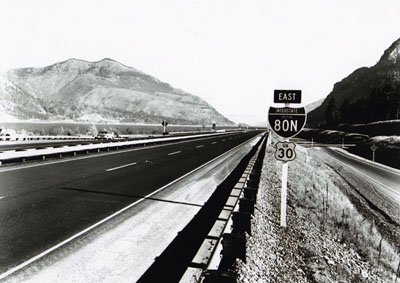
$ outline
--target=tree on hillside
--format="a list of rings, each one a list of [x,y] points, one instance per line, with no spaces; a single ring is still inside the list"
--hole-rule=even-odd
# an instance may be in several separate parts
[[[339,121],[339,112],[337,106],[336,101],[334,97],[333,97],[329,100],[325,113],[325,119],[326,123],[325,123],[327,127],[334,127],[338,125]]]
[[[353,122],[350,103],[348,99],[346,98],[345,98],[342,103],[339,109],[339,119],[341,124],[348,124]]]

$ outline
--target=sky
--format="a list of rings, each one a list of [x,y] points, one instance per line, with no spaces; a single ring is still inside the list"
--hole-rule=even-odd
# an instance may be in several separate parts
[[[0,0],[0,72],[22,67],[42,67],[72,58],[94,61],[109,58],[142,71],[172,85],[204,99],[225,116],[236,122],[243,122],[252,125],[267,125],[268,108],[273,105],[273,89],[302,89],[302,106],[326,97],[332,90],[335,83],[346,77],[357,68],[374,65],[389,46],[400,37],[400,0],[306,0],[106,0]]]

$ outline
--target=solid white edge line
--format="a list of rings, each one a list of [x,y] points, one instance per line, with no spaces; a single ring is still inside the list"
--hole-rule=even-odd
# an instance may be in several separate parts
[[[168,154],[169,156],[181,153],[183,151],[175,151],[177,152],[173,152]]]
[[[366,177],[371,181],[383,187],[392,192],[398,192],[393,189],[377,180],[376,180],[365,173],[359,170],[344,162],[338,159],[338,158],[331,155],[331,156],[339,162],[353,170]]]
[[[372,167],[374,167],[381,170],[388,171],[397,175],[399,175],[400,174],[400,170],[377,162],[374,162],[370,160],[356,155],[339,148],[332,148],[330,149],[342,155],[352,159],[355,160],[362,161]]]
[[[105,170],[108,172],[116,170],[130,166],[136,165],[137,163],[138,162],[133,162],[135,163],[132,163],[116,167]]]
[[[193,173],[197,171],[241,146],[246,143],[250,142],[253,139],[257,138],[260,135],[258,135],[253,138],[244,142],[224,153],[218,156],[204,164],[180,177],[167,184],[162,187],[131,204],[127,206],[98,222],[76,234],[54,246],[48,249],[17,266],[0,275],[0,281],[15,272],[25,267],[55,250],[64,245],[104,223],[134,206],[142,202],[153,195],[168,187],[184,178]]]

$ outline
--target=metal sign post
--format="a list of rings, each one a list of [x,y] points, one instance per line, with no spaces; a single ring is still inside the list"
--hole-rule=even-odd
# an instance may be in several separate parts
[[[375,151],[376,151],[378,147],[377,148],[376,144],[374,144],[370,147],[372,151],[372,161],[375,162]]]
[[[163,127],[163,135],[167,134],[166,133],[166,128],[168,124],[169,123],[165,120],[163,120],[161,124]]]
[[[304,127],[306,120],[306,112],[304,107],[300,108],[293,108],[289,107],[289,103],[301,103],[301,90],[274,90],[274,103],[284,103],[286,107],[280,108],[270,107],[268,115],[268,118],[271,129],[280,137],[284,138],[284,142],[278,141],[276,144],[275,158],[280,161],[282,161],[281,192],[281,208],[280,223],[281,227],[286,227],[287,193],[288,169],[288,161],[292,161],[296,158],[295,143],[289,141],[289,138],[298,134]]]

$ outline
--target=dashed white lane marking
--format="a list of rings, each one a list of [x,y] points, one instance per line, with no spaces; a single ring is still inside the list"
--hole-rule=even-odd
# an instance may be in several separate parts
[[[132,163],[116,167],[112,168],[106,170],[107,172],[112,171],[126,167],[136,165],[137,163],[138,162],[133,162],[135,163]]]
[[[25,267],[55,250],[64,245],[99,226],[105,222],[119,215],[125,211],[138,204],[144,201],[148,198],[161,191],[182,179],[197,171],[218,159],[228,154],[249,141],[247,140],[239,145],[220,155],[209,161],[197,168],[189,172],[175,180],[162,187],[157,190],[134,202],[111,215],[103,219],[89,227],[81,231],[67,239],[52,247],[37,255],[17,266],[11,269],[0,275],[0,280],[1,280],[12,274],[17,271]]]
[[[212,142],[212,144],[216,144],[218,142]]]
[[[196,148],[201,148],[205,146],[203,145],[198,145],[200,146],[196,146]]]
[[[0,195],[0,199],[3,199],[5,197],[1,197]]]
[[[181,153],[181,151],[175,151],[177,152],[173,152],[168,154],[169,156]]]
[[[225,140],[226,139],[221,140],[224,142]]]

